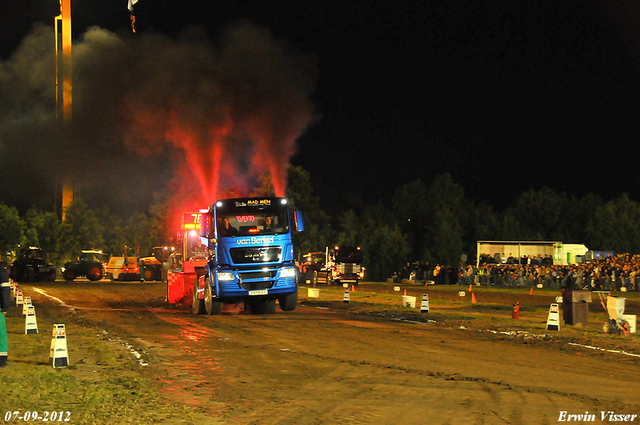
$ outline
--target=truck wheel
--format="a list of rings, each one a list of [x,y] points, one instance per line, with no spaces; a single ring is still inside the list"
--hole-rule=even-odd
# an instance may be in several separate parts
[[[192,299],[192,313],[196,315],[199,314],[203,314],[205,311],[205,301],[198,298],[198,288],[197,279],[194,285]]]
[[[217,299],[214,299],[211,290],[211,286],[205,278],[205,285],[204,304],[205,310],[208,315],[221,315],[223,307],[223,302]]]
[[[292,311],[296,309],[298,298],[298,293],[297,291],[285,295],[279,298],[278,300],[281,311]]]
[[[64,271],[63,277],[65,280],[66,281],[72,281],[76,278],[76,274],[74,270],[73,270],[68,269]]]
[[[86,274],[87,278],[91,281],[96,281],[101,280],[104,274],[102,267],[95,265],[89,267]]]

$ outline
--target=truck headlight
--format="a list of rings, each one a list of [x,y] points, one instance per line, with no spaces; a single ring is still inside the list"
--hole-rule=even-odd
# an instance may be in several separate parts
[[[291,277],[295,277],[296,275],[296,269],[294,268],[285,268],[281,270],[280,277],[285,278]]]
[[[219,281],[233,281],[236,279],[235,278],[232,272],[217,272],[217,276]]]

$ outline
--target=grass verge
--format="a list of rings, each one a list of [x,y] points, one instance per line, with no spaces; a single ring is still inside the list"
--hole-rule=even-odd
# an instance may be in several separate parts
[[[159,387],[125,349],[100,337],[98,330],[80,324],[74,321],[73,315],[65,309],[54,307],[43,308],[36,312],[39,333],[26,335],[24,319],[16,307],[12,307],[6,317],[9,346],[9,366],[0,369],[3,397],[0,397],[0,418],[5,421],[7,413],[17,411],[23,418],[26,412],[38,412],[41,419],[47,412],[62,412],[64,418],[69,418],[68,423],[85,424],[149,424],[153,423],[180,424],[218,423],[201,409],[179,403],[168,403],[159,392]],[[66,326],[69,368],[53,368],[49,361],[53,323],[64,323]]]

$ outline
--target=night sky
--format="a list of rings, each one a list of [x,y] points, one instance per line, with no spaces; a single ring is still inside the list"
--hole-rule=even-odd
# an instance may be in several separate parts
[[[290,162],[310,171],[313,187],[330,214],[380,201],[388,204],[396,187],[419,178],[428,185],[436,175],[448,172],[464,187],[467,197],[502,208],[523,190],[546,187],[576,195],[596,192],[608,200],[627,191],[633,199],[640,200],[640,177],[637,141],[640,135],[640,11],[637,1],[521,1],[509,2],[435,1],[409,2],[387,1],[198,1],[140,0],[136,7],[137,37],[155,32],[178,38],[188,24],[200,24],[204,29],[201,36],[214,42],[224,29],[244,19],[270,30],[276,40],[315,63],[314,86],[309,99],[315,114],[300,137]],[[7,1],[0,6],[0,84],[0,120],[7,118],[10,108],[15,122],[14,94],[6,87],[8,63],[35,21],[50,25],[58,11],[58,0]],[[131,37],[126,0],[91,2],[76,0],[72,5],[74,41],[94,25],[124,37]],[[152,189],[162,187],[171,177],[159,174],[150,180],[150,168],[137,177],[135,153],[126,153],[131,168],[126,168],[128,178],[140,179],[137,196],[118,196],[121,208],[139,208],[150,201]],[[18,190],[15,179],[0,171],[0,200],[23,207],[32,202],[44,183],[43,167],[34,167],[28,188]],[[15,141],[0,134],[0,160],[4,166],[25,160],[7,146]],[[100,187],[101,196],[110,199],[109,188]],[[168,158],[156,158],[156,167]],[[45,149],[31,153],[46,156]]]

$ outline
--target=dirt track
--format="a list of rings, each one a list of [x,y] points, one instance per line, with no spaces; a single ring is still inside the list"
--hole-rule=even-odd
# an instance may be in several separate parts
[[[75,309],[75,323],[103,328],[110,337],[129,342],[147,364],[142,371],[156,377],[168,400],[190,404],[209,413],[212,419],[232,424],[394,424],[406,423],[453,424],[544,424],[557,422],[561,414],[596,414],[596,423],[602,423],[600,413],[611,410],[621,414],[640,414],[637,384],[640,368],[640,345],[637,333],[628,337],[601,335],[593,330],[601,327],[596,319],[587,329],[564,327],[558,332],[545,331],[546,307],[558,293],[534,294],[475,290],[485,309],[461,301],[456,288],[409,288],[410,296],[430,292],[431,311],[428,315],[400,307],[390,285],[362,284],[351,295],[351,303],[342,303],[341,290],[321,288],[320,299],[308,299],[306,288],[300,288],[300,301],[297,311],[272,315],[248,315],[236,308],[221,316],[192,316],[187,309],[165,305],[162,284],[63,282],[22,285],[37,303],[53,307],[59,303],[49,297],[56,297]],[[518,299],[523,309],[521,322],[510,320],[513,299]],[[624,351],[633,355],[590,349],[585,346]],[[637,301],[629,302],[628,312],[636,315]],[[508,335],[508,330],[521,330],[520,336]],[[374,292],[388,294],[387,298],[372,297]],[[594,300],[592,317],[601,308]]]

